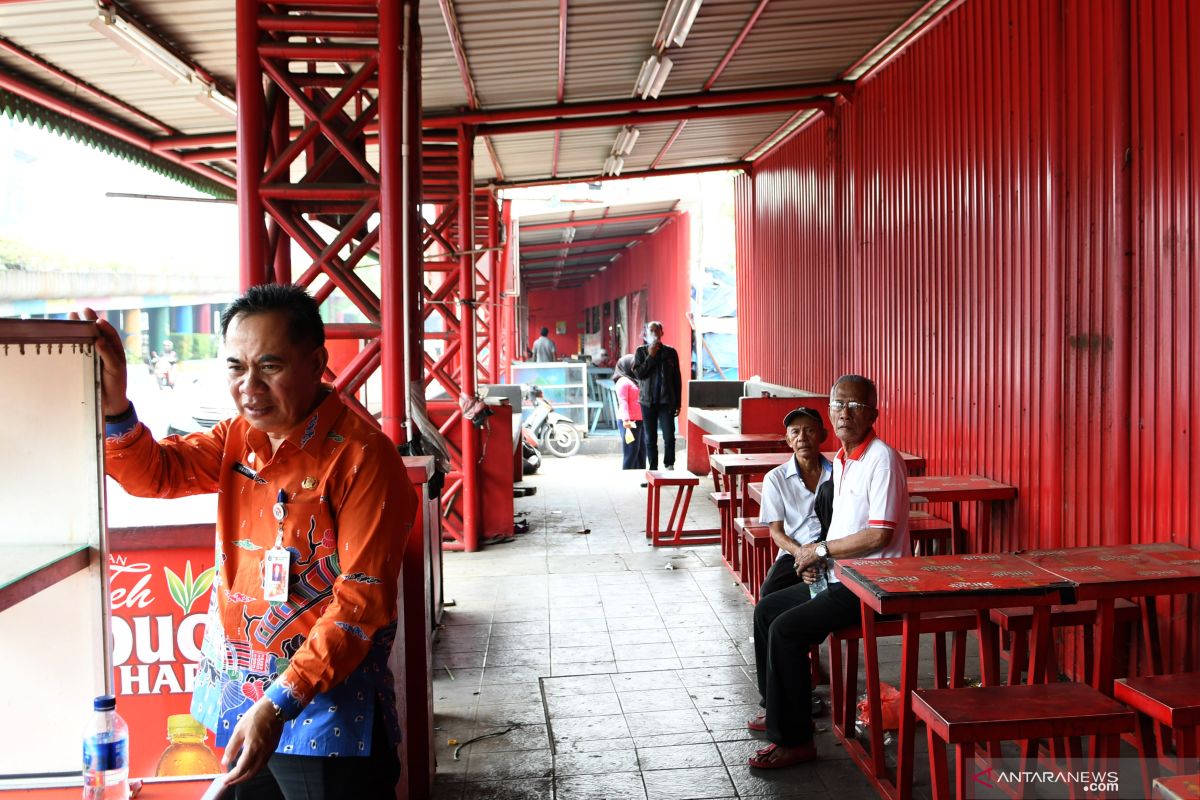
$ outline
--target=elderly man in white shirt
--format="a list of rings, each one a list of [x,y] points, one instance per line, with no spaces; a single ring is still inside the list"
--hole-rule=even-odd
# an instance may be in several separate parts
[[[830,558],[891,558],[909,555],[907,468],[898,453],[875,435],[873,426],[878,417],[876,387],[868,378],[847,374],[837,380],[830,394],[830,418],[842,446],[833,463],[834,504],[826,540],[800,546],[793,558],[807,585],[817,581],[818,567]],[[861,607],[857,598],[827,568],[828,588],[810,599],[805,584],[774,592],[758,602],[754,617],[756,651],[765,642],[765,716],[748,721],[751,730],[765,730],[770,743],[747,761],[753,768],[776,769],[816,759],[813,741],[809,648],[825,640],[832,631],[861,623]]]

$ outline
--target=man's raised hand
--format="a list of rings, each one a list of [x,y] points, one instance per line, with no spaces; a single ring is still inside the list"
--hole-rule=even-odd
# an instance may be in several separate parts
[[[131,406],[127,394],[127,367],[124,347],[119,334],[111,324],[99,318],[93,309],[85,307],[81,312],[73,312],[69,314],[70,319],[92,321],[96,322],[99,334],[96,345],[102,368],[102,401],[103,413],[107,416],[116,416],[125,412]]]

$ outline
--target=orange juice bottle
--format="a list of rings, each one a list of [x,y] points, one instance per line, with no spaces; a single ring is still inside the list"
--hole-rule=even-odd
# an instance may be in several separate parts
[[[222,772],[219,759],[206,743],[207,730],[189,714],[169,715],[167,722],[168,736],[170,743],[160,758],[155,772],[156,776],[176,776],[216,774]]]

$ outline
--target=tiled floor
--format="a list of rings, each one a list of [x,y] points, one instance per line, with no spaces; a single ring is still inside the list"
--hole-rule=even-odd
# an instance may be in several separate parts
[[[752,797],[873,798],[875,793],[829,730],[828,717],[818,720],[820,761],[772,773],[748,768],[745,759],[764,743],[746,730],[744,721],[758,711],[751,637],[752,607],[722,563],[716,546],[652,550],[644,539],[644,493],[637,474],[619,471],[619,456],[579,456],[564,460],[549,458],[532,482],[539,493],[516,502],[531,531],[476,554],[447,554],[445,569],[447,610],[434,652],[438,774],[435,796],[441,800],[552,798],[559,800],[691,800]],[[718,515],[704,492],[697,492],[688,527],[716,527]],[[880,647],[883,679],[896,683],[899,648],[890,642]],[[918,744],[917,796],[928,796],[924,751]],[[510,729],[508,733],[480,740],[463,748],[457,760],[449,743]]]

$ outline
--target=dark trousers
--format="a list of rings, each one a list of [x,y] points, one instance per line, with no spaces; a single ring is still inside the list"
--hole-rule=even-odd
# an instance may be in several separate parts
[[[766,702],[767,739],[781,746],[794,746],[810,743],[813,736],[811,717],[810,647],[824,641],[832,631],[857,624],[861,619],[861,604],[852,592],[839,583],[831,583],[826,591],[811,599],[808,584],[801,582],[791,587],[778,590],[759,600],[754,613],[754,641],[759,692]]]
[[[646,405],[641,403],[644,426],[645,447],[650,469],[657,470],[659,463],[658,444],[657,439],[659,428],[662,433],[664,450],[663,463],[666,469],[673,469],[675,462],[675,431],[674,427],[675,413],[674,407],[661,404]]]
[[[760,598],[764,597],[777,591],[788,588],[804,582],[802,578],[795,573],[795,558],[789,553],[783,553],[773,564],[760,588]]]
[[[395,788],[400,776],[401,766],[395,747],[390,745],[386,727],[377,713],[373,726],[371,754],[366,757],[336,757],[302,756],[275,754],[271,756],[265,768],[247,782],[232,787],[223,794],[221,800],[394,800]]]
[[[622,438],[623,452],[623,470],[646,469],[646,456],[644,430],[644,421],[634,420],[634,427],[629,429],[623,427],[619,429],[619,434]],[[633,433],[633,442],[626,441],[626,431]]]

